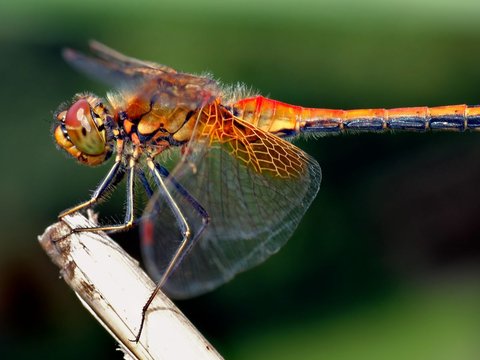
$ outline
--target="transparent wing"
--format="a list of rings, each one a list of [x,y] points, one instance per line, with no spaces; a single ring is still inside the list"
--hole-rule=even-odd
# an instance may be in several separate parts
[[[128,57],[96,41],[90,41],[90,47],[96,57],[89,56],[72,49],[64,49],[63,56],[68,63],[81,72],[96,80],[121,90],[125,90],[129,97],[135,96],[135,102],[160,103],[163,107],[174,108],[178,106],[194,110],[214,100],[220,93],[219,87],[216,81],[210,78],[177,72],[173,69],[167,66]]]
[[[193,238],[200,235],[165,283],[164,289],[171,297],[184,298],[195,296],[211,290],[230,280],[236,274],[257,265],[279,250],[292,234],[319,189],[321,178],[321,170],[317,162],[299,148],[273,135],[264,132],[250,124],[232,118],[220,128],[198,125],[195,136],[181,161],[167,180],[167,188],[189,223]],[[182,239],[177,222],[165,201],[163,194],[157,193],[148,204],[142,225],[143,253],[148,272],[156,279],[160,279]],[[209,222],[202,231],[205,220],[202,209],[208,213]]]
[[[165,65],[158,64],[153,62],[145,61],[129,57],[95,40],[90,40],[89,45],[91,51],[101,58],[112,64],[116,64],[121,68],[134,70],[138,72],[146,72],[151,71],[152,73],[159,72],[175,73],[178,72],[174,69]]]

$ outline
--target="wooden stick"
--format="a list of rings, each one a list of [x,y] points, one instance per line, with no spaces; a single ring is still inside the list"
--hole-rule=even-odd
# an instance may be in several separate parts
[[[140,339],[138,343],[131,341],[136,336],[140,322],[142,307],[156,285],[140,268],[137,262],[128,255],[113,240],[103,233],[82,232],[70,234],[72,228],[90,227],[95,225],[80,214],[74,214],[49,227],[39,239],[41,245],[56,265],[61,269],[60,273],[69,286],[73,289],[83,304],[92,314],[118,342],[123,352],[134,359],[223,359],[217,352],[180,311],[163,293],[159,293],[150,307]]]

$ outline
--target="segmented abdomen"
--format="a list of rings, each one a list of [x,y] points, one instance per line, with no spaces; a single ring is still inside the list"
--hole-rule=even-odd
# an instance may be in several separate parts
[[[334,110],[328,109],[307,108],[291,105],[262,97],[255,97],[238,101],[233,107],[245,121],[252,123],[263,130],[285,136],[301,133],[312,133],[323,134],[355,131],[371,131],[376,132],[393,130],[397,131],[417,131],[436,130],[459,131],[480,129],[480,106],[457,105],[433,107],[416,107],[389,109]]]

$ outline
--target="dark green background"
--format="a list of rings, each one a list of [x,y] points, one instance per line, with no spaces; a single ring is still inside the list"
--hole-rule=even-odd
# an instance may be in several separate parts
[[[107,168],[90,169],[79,165],[55,149],[50,132],[52,111],[79,91],[91,90],[103,95],[107,89],[68,68],[59,54],[64,45],[84,49],[92,37],[134,57],[160,62],[190,73],[210,72],[226,83],[242,82],[273,98],[300,105],[337,108],[388,107],[480,103],[480,3],[475,1],[329,1],[203,1],[110,1],[99,4],[94,0],[72,2],[3,1],[0,7],[1,204],[0,279],[0,358],[122,358],[114,343],[80,304],[37,243],[36,236],[55,220],[58,212],[86,198]],[[321,163],[324,174],[321,191],[295,234],[282,251],[260,267],[241,275],[214,293],[177,304],[223,355],[230,359],[478,359],[480,355],[480,165],[479,135],[437,133],[339,136],[298,142]],[[120,240],[135,251],[134,233]]]

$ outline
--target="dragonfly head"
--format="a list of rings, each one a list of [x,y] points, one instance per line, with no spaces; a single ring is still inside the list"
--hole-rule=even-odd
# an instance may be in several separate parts
[[[80,162],[90,166],[95,166],[101,164],[109,158],[112,152],[111,136],[107,131],[113,122],[108,110],[101,99],[95,96],[87,94],[76,96],[73,102],[67,110],[58,111],[55,116],[56,121],[53,132],[55,140],[58,146],[66,151]]]

